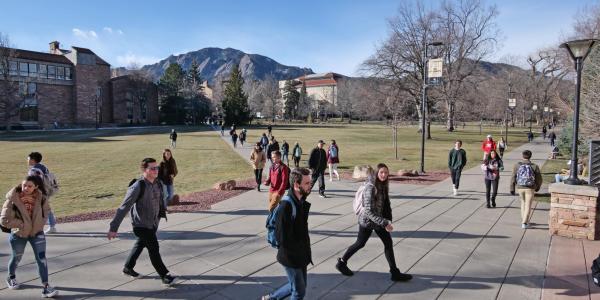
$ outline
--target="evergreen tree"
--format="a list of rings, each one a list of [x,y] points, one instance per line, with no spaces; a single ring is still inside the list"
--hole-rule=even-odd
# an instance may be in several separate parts
[[[251,119],[250,109],[248,103],[248,98],[243,89],[244,82],[237,64],[234,68],[226,85],[223,97],[222,106],[225,115],[224,120],[225,124],[229,125],[233,124],[240,125],[248,123]]]
[[[302,86],[299,93],[299,102],[296,116],[299,117],[303,118],[308,116],[311,115],[311,105],[312,99],[308,96],[305,82],[303,80],[302,85]]]
[[[180,93],[184,83],[184,75],[185,73],[182,68],[178,63],[171,63],[162,76],[159,81],[159,89],[161,94],[161,98],[166,98],[172,96],[178,96]]]
[[[196,59],[193,59],[192,63],[189,70],[186,73],[186,84],[192,86],[197,86],[201,91],[202,87],[201,85],[203,81],[200,72],[198,63],[197,63]]]
[[[285,119],[291,119],[296,117],[299,104],[300,97],[300,93],[296,89],[293,80],[289,80],[285,82],[283,96],[285,105],[284,114]]]

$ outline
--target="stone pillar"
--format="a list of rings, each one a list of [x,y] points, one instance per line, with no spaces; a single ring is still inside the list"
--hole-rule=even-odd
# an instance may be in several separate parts
[[[600,240],[600,225],[597,214],[599,190],[596,186],[580,185],[569,185],[561,183],[554,183],[549,186],[549,190],[551,194],[551,202],[549,218],[549,226],[550,234],[555,235],[573,238],[593,240]]]

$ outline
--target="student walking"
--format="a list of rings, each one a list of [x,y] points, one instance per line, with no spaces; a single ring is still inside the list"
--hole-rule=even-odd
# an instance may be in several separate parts
[[[265,186],[270,186],[269,191],[269,202],[268,209],[270,213],[273,209],[279,204],[281,198],[285,193],[288,188],[289,184],[289,173],[290,171],[287,165],[283,164],[281,161],[281,154],[279,150],[276,150],[271,153],[272,164],[269,169],[269,173],[268,177],[265,182]]]
[[[42,179],[42,183],[44,187],[42,190],[45,194],[49,206],[50,197],[57,191],[53,190],[55,189],[54,183],[46,182],[51,179],[47,177],[50,173],[47,167],[43,164],[41,162],[43,158],[42,154],[39,152],[31,152],[28,157],[28,164],[29,168],[28,175],[37,175]],[[56,220],[53,212],[51,208],[48,214],[47,222],[49,226],[45,231],[45,234],[51,234],[57,232],[56,224]]]
[[[482,168],[484,171],[484,178],[486,190],[486,198],[487,208],[496,207],[496,203],[495,201],[497,193],[500,177],[500,173],[503,169],[503,163],[496,151],[491,151],[489,156],[483,163]]]
[[[301,159],[302,153],[302,149],[297,141],[293,149],[292,155],[294,163],[294,165],[297,169],[299,166],[299,164]]]
[[[542,129],[543,138],[545,141],[547,134],[547,127],[544,125]]]
[[[272,136],[270,141],[268,145],[266,150],[267,158],[271,164],[273,164],[272,157],[272,153],[275,151],[279,151],[280,149],[278,141],[276,140],[274,136]]]
[[[327,156],[326,152],[323,148],[324,144],[323,140],[319,140],[316,147],[311,151],[309,158],[308,164],[312,174],[312,180],[311,184],[313,187],[318,180],[319,182],[319,196],[325,199],[325,186],[324,173],[327,166]]]
[[[159,250],[159,245],[156,234],[161,217],[166,218],[166,209],[162,200],[163,194],[162,183],[157,179],[158,175],[159,167],[155,159],[151,158],[144,158],[141,163],[142,176],[133,183],[129,187],[121,205],[117,210],[113,219],[110,223],[110,228],[107,236],[109,240],[116,237],[118,229],[123,219],[129,212],[131,216],[132,222],[133,232],[137,239],[126,261],[122,271],[124,275],[130,276],[134,278],[139,278],[142,276],[134,270],[137,260],[144,248],[147,248],[152,265],[160,277],[163,284],[169,286],[174,282],[175,278],[169,274],[167,267],[163,263]]]
[[[500,141],[499,140],[497,147],[498,145],[498,149],[500,157],[501,158],[502,158],[505,150],[507,146],[506,142],[503,136]]]
[[[265,153],[262,149],[260,142],[257,142],[254,147],[254,148],[250,157],[250,160],[254,169],[254,172],[255,180],[257,184],[257,191],[261,192],[260,191],[260,187],[262,180],[262,173],[266,162],[266,158]]]
[[[448,161],[448,165],[451,174],[452,182],[453,195],[457,197],[459,187],[462,170],[467,162],[466,151],[460,147],[462,147],[462,140],[456,140],[454,148],[450,150],[449,155]]]
[[[224,131],[225,127],[223,123],[222,122],[221,120],[220,123],[220,128],[221,136],[224,136]]]
[[[272,124],[270,124],[267,126],[268,136],[268,137],[272,137]]]
[[[172,153],[169,149],[164,149],[162,156],[163,158],[160,164],[159,174],[159,178],[162,182],[166,189],[166,197],[164,197],[164,207],[166,208],[171,201],[174,194],[174,177],[176,177],[178,173],[177,165]]]
[[[283,142],[281,146],[282,161],[288,165],[289,165],[289,144],[285,141],[287,140],[283,140]]]
[[[523,160],[514,166],[511,178],[510,191],[511,195],[515,195],[515,187],[521,201],[521,210],[522,228],[525,229],[529,227],[529,223],[531,204],[534,198],[535,194],[541,187],[543,181],[539,167],[530,161],[533,152],[526,150],[522,152]]]
[[[177,133],[174,128],[173,130],[172,128],[171,134],[170,132],[169,138],[171,142],[171,148],[176,148],[177,137]]]
[[[263,133],[260,140],[261,146],[264,151],[266,151],[269,143],[269,139],[265,133]],[[269,156],[268,159],[270,159]]]
[[[491,135],[488,134],[486,138],[487,139],[482,142],[482,146],[481,148],[484,153],[483,158],[484,161],[486,158],[492,150],[496,150],[496,143],[493,139]]]
[[[534,138],[534,136],[533,132],[529,132],[527,133],[528,141],[528,142],[532,142]]]
[[[340,176],[337,169],[339,162],[339,149],[337,145],[335,140],[331,140],[331,144],[328,149],[327,152],[327,161],[329,169],[329,176],[330,182],[333,181],[333,175],[335,174],[337,178],[338,182],[340,180]]]
[[[341,258],[339,258],[335,267],[342,274],[348,276],[352,276],[353,272],[348,268],[347,264],[350,258],[359,250],[365,246],[373,231],[378,235],[384,245],[384,251],[386,259],[388,263],[391,275],[391,280],[396,281],[407,281],[413,278],[411,275],[400,272],[396,264],[394,255],[392,238],[390,232],[393,232],[392,217],[392,212],[389,194],[389,169],[385,164],[379,163],[376,171],[369,167],[367,171],[367,178],[362,196],[362,205],[363,209],[358,213],[358,234],[356,242],[349,247]]]
[[[48,284],[48,270],[46,254],[46,238],[43,230],[51,209],[45,195],[44,186],[42,177],[29,175],[25,178],[20,185],[16,186],[8,192],[0,214],[0,224],[4,227],[10,229],[9,241],[12,251],[8,266],[8,275],[6,282],[9,289],[19,289],[20,285],[16,279],[16,271],[24,253],[27,243],[31,245],[36,262],[38,267],[38,271],[43,288],[41,294],[43,298],[51,298],[57,296],[59,291]]]
[[[553,148],[555,145],[556,135],[554,131],[553,131],[549,134],[550,144]]]
[[[242,129],[240,134],[239,135],[239,140],[242,147],[243,147],[244,143],[245,143],[247,134],[246,129]]]
[[[236,130],[232,129],[231,134],[231,138],[234,149],[236,147],[238,138],[238,134],[237,134]]]
[[[277,260],[284,268],[289,283],[287,283],[275,291],[262,297],[263,300],[278,299],[284,299],[289,296],[291,300],[299,300],[304,299],[306,293],[307,281],[307,266],[312,263],[310,240],[308,228],[308,219],[311,203],[305,201],[311,191],[311,180],[309,170],[304,168],[296,168],[291,171],[290,178],[292,186],[289,190],[286,195],[292,201],[282,201],[279,208],[281,210],[276,219],[276,238],[280,246],[277,252]]]

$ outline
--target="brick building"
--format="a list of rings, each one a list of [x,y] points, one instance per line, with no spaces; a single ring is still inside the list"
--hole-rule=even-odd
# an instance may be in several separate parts
[[[15,88],[11,89],[12,101],[13,106],[8,108],[10,113],[9,122],[10,126],[30,128],[51,128],[56,121],[60,126],[91,126],[95,124],[114,125],[130,123],[149,124],[158,124],[158,99],[155,85],[147,81],[143,87],[139,85],[132,89],[132,81],[127,76],[111,79],[110,65],[89,49],[77,47],[62,50],[58,41],[52,41],[48,53],[14,49],[8,59],[8,79]],[[4,111],[0,111],[0,127],[6,123]]]

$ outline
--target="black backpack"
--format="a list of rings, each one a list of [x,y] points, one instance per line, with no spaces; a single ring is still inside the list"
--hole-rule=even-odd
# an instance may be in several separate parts
[[[600,286],[600,256],[594,260],[591,267],[591,273],[593,282],[598,286]]]

